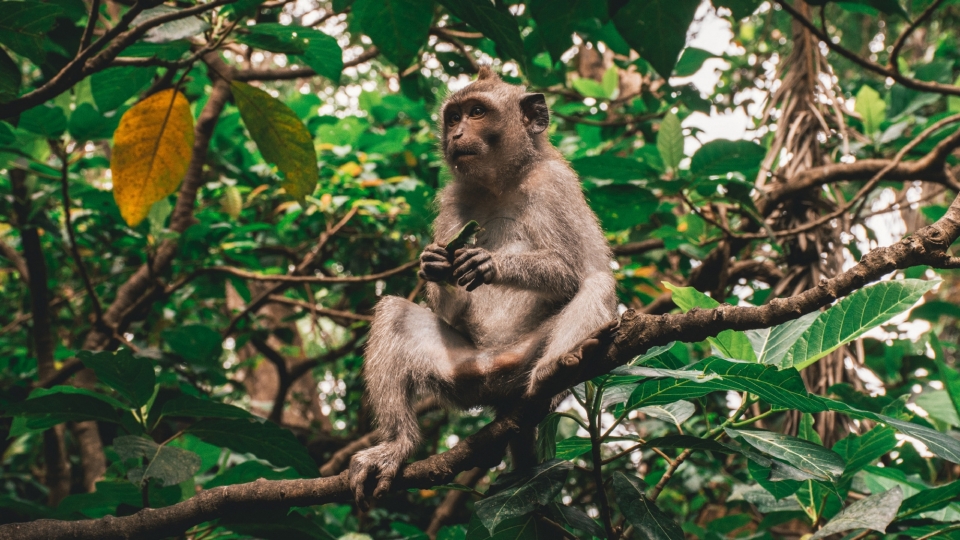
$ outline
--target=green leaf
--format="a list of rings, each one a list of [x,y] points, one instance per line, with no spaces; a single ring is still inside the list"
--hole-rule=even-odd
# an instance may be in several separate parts
[[[783,358],[777,363],[783,368],[792,367],[801,370],[840,347],[913,306],[922,295],[938,284],[940,280],[899,279],[879,283],[856,291],[821,313]],[[771,363],[777,361],[771,358]]]
[[[684,156],[684,139],[679,118],[674,113],[670,113],[665,116],[660,125],[656,141],[656,145],[665,167],[671,170],[676,170]]]
[[[289,107],[266,92],[242,82],[232,81],[231,88],[243,121],[252,138],[266,161],[276,164],[285,177],[283,187],[290,195],[299,200],[313,193],[319,180],[316,151],[310,133],[293,111]]]
[[[624,182],[635,180],[651,179],[656,177],[656,171],[651,167],[638,159],[620,157],[609,154],[584,157],[573,160],[571,164],[575,171],[583,178],[590,178],[602,180],[612,180],[616,182]]]
[[[607,99],[614,99],[617,97],[619,89],[619,72],[617,66],[611,66],[603,74],[601,82],[602,88]]]
[[[79,351],[78,356],[84,365],[95,372],[99,381],[115,390],[138,409],[147,404],[153,395],[156,382],[156,376],[152,362],[148,359],[136,356],[127,348],[114,353],[106,352]]]
[[[161,446],[152,440],[137,436],[121,436],[115,438],[113,443],[114,449],[123,460],[143,458],[147,459],[147,465],[128,471],[128,477],[132,483],[139,485],[143,482],[152,478],[158,479],[166,486],[176,485],[189,479],[200,469],[201,461],[199,456],[193,452],[170,446]]]
[[[567,526],[575,530],[583,531],[589,535],[601,538],[606,534],[596,521],[581,510],[577,508],[553,502],[546,507],[546,512],[549,518],[562,525]]]
[[[468,526],[464,540],[555,540],[556,532],[542,524],[538,518],[532,514],[522,516],[502,522],[495,533],[491,533],[474,513]]]
[[[608,98],[605,88],[598,82],[592,79],[582,77],[571,80],[571,84],[578,93],[585,97],[590,97],[603,100]]]
[[[758,450],[786,462],[800,470],[821,480],[837,482],[843,473],[845,465],[844,459],[836,453],[821,446],[799,438],[767,431],[753,430],[736,430],[728,428],[724,430],[732,437],[738,437]]]
[[[205,419],[194,424],[185,431],[213,445],[225,447],[237,452],[252,454],[278,467],[292,467],[305,477],[313,478],[318,476],[318,467],[304,447],[291,432],[272,423],[241,419]]]
[[[9,56],[5,50],[0,49],[0,103],[8,102],[14,99],[19,95],[22,83],[22,74],[19,65]]]
[[[281,470],[277,470],[252,459],[229,468],[220,473],[205,484],[203,488],[208,489],[222,486],[246,483],[252,482],[262,478],[268,480],[284,480],[302,478],[293,468],[285,468]]]
[[[707,59],[717,57],[712,53],[705,50],[693,47],[686,47],[683,51],[674,69],[674,76],[681,77],[691,76],[699,71],[703,64]]]
[[[37,2],[21,2],[5,1],[0,12],[0,44],[5,45],[15,53],[26,57],[36,64],[41,65],[45,61],[44,40],[58,16],[62,15],[63,9],[57,4]]]
[[[934,454],[953,463],[960,463],[960,442],[947,434],[941,433],[932,429],[884,415],[858,409],[844,402],[820,397],[821,403],[830,410],[843,413],[854,418],[871,420],[885,424],[906,435],[913,437],[922,443]]]
[[[102,115],[92,104],[84,102],[79,104],[75,110],[71,113],[68,128],[71,136],[78,142],[106,139],[110,139],[118,125],[121,115],[115,114],[109,118]]]
[[[944,360],[943,349],[935,332],[930,332],[930,344],[935,354],[935,360],[940,379],[949,397],[954,409],[954,416],[960,417],[960,372],[947,366]],[[960,423],[952,425],[960,426]]]
[[[0,146],[4,146],[12,144],[16,141],[16,135],[13,126],[6,122],[0,121]]]
[[[384,56],[402,70],[407,68],[418,56],[421,47],[426,42],[433,16],[433,0],[356,0],[353,7],[354,14],[366,35],[370,37]]]
[[[948,112],[955,114],[960,112],[960,96],[952,95],[947,97],[947,106]],[[954,86],[960,86],[960,77],[958,77],[954,83]]]
[[[730,330],[726,330],[713,337],[707,339],[726,358],[753,362],[757,361],[750,339],[742,332]],[[694,308],[707,309],[713,309],[718,307],[722,304],[691,287],[679,287],[667,282],[661,282],[665,287],[672,292],[672,299],[682,311],[687,312]]]
[[[735,450],[712,439],[704,439],[689,435],[669,435],[648,440],[644,447],[648,448],[691,449],[696,450],[717,452],[726,454],[735,453]]]
[[[766,154],[766,149],[755,142],[743,140],[734,141],[722,139],[718,139],[708,142],[699,148],[691,158],[690,170],[692,174],[699,176],[718,176],[733,172],[740,172],[745,176],[749,176],[758,169]]]
[[[148,43],[165,43],[198,36],[210,27],[208,23],[196,16],[190,16],[163,23],[148,30],[142,39]],[[134,20],[132,25],[136,26],[155,18],[166,15],[180,12],[182,10],[171,6],[159,5],[155,7],[143,10]]]
[[[673,403],[661,405],[640,408],[639,411],[651,417],[667,422],[671,423],[679,427],[695,413],[695,407],[692,403],[682,400]]]
[[[696,0],[631,0],[613,16],[613,22],[625,41],[665,79],[669,78],[685,45],[687,32],[700,2]]]
[[[94,102],[100,112],[108,112],[116,109],[151,83],[156,72],[156,68],[148,67],[113,67],[98,72],[92,75],[90,81]]]
[[[88,390],[64,386],[56,386],[50,389],[35,389],[30,398],[20,403],[11,404],[2,414],[6,416],[22,415],[27,417],[27,424],[30,429],[38,429],[50,427],[68,421],[94,420],[119,424],[120,419],[115,407],[123,405]]]
[[[560,61],[562,54],[573,46],[571,35],[582,25],[593,20],[602,21],[607,18],[606,2],[595,0],[566,0],[563,5],[563,9],[557,9],[555,0],[528,0],[530,14],[540,29],[550,29],[541,33],[545,45],[554,63]]]
[[[927,389],[915,397],[914,403],[928,413],[931,418],[953,427],[960,427],[960,418],[948,392],[945,390],[931,390]]]
[[[547,415],[539,425],[537,431],[537,447],[539,462],[555,459],[557,446],[556,441],[557,432],[561,416],[553,412]]]
[[[162,338],[173,351],[189,362],[201,365],[218,365],[222,350],[222,338],[219,332],[202,325],[184,325],[163,331]]]
[[[58,138],[67,129],[67,119],[62,108],[49,104],[42,104],[25,111],[20,115],[20,121],[18,127],[23,130],[40,135],[46,138]]]
[[[733,390],[750,392],[758,395],[766,402],[789,409],[795,409],[805,412],[821,412],[825,406],[813,396],[809,395],[798,372],[793,369],[779,370],[775,367],[752,363],[734,362],[716,357],[711,357],[691,366],[689,370],[701,370],[708,374],[715,374],[719,376],[698,382],[690,380],[677,380],[663,379],[646,381],[637,386],[627,404],[628,410],[637,407],[670,403],[683,399],[693,399],[718,390]]]
[[[733,18],[739,20],[747,17],[753,14],[759,7],[763,0],[714,0],[714,5],[718,7],[725,7],[731,10]]]
[[[292,55],[295,59],[299,59],[319,74],[338,84],[343,67],[342,51],[335,38],[321,31],[306,27],[294,25],[285,25],[278,23],[262,23],[244,28],[246,32],[236,36],[236,40],[249,46],[277,53]]]
[[[811,537],[811,540],[818,540],[832,534],[854,529],[870,529],[883,533],[896,516],[898,509],[903,501],[903,490],[897,486],[889,490],[871,496],[853,503],[832,519]]]
[[[937,510],[946,506],[955,500],[960,494],[960,480],[956,480],[948,484],[936,487],[925,489],[906,499],[899,508],[898,519],[903,519],[923,513]]]
[[[881,123],[885,120],[886,104],[878,92],[868,85],[864,85],[858,92],[855,100],[854,111],[861,116],[865,134],[869,136],[873,136],[879,132]]]
[[[640,538],[647,540],[683,540],[685,536],[679,525],[659,510],[644,494],[645,484],[639,479],[617,471],[613,478],[614,491],[619,508],[629,523],[634,526]]]
[[[835,444],[832,449],[846,461],[846,466],[844,472],[844,477],[851,477],[866,466],[871,465],[896,447],[898,443],[895,432],[891,427],[877,426],[862,435],[849,435]]]
[[[790,496],[797,492],[800,488],[803,482],[792,479],[779,478],[778,480],[770,480],[774,475],[771,467],[781,465],[778,463],[768,462],[766,466],[759,463],[754,459],[747,461],[747,468],[750,475],[754,480],[776,500],[780,500]]]
[[[484,1],[474,2],[466,2],[455,0],[440,0],[441,4],[445,6],[451,13],[493,41],[505,55],[515,60],[524,66],[526,61],[521,34],[516,19],[499,2],[496,8],[493,3]]]
[[[605,230],[612,231],[624,230],[649,221],[650,215],[659,207],[659,200],[650,190],[630,184],[612,184],[601,186],[592,186],[586,194],[590,205],[597,214],[601,221]]]
[[[574,467],[572,463],[558,459],[546,462],[524,472],[522,477],[508,487],[476,503],[475,512],[486,528],[492,532],[497,531],[499,524],[503,521],[530,513],[536,508],[548,504],[560,492],[569,472]]]
[[[181,395],[164,403],[161,416],[174,417],[219,418],[251,418],[252,416],[248,411],[232,405],[187,395]]]
[[[591,450],[591,443],[590,439],[581,437],[572,437],[559,441],[556,446],[556,454],[555,458],[561,460],[571,460]]]
[[[812,312],[797,319],[770,328],[755,330],[747,330],[745,333],[749,340],[759,363],[768,364],[778,362],[819,316],[821,312]]]

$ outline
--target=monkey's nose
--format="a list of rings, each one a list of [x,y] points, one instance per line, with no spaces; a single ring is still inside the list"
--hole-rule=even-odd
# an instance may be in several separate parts
[[[453,139],[456,140],[462,137],[463,133],[464,132],[458,132],[453,135]]]

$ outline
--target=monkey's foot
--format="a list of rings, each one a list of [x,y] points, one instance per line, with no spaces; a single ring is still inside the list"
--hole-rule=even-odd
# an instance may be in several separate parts
[[[598,329],[567,353],[557,358],[538,363],[531,372],[530,379],[525,397],[531,397],[541,392],[544,386],[560,372],[577,369],[583,359],[591,354],[602,346],[610,345],[620,326],[620,320],[613,320]],[[558,393],[564,389],[557,387],[553,393]]]
[[[394,449],[387,445],[379,445],[358,453],[352,457],[349,469],[349,485],[354,494],[358,507],[363,511],[368,510],[371,496],[369,484],[377,483],[372,492],[372,498],[378,498],[387,493],[404,460]]]

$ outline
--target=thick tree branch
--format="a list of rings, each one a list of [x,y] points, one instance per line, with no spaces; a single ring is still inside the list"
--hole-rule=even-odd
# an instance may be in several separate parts
[[[578,363],[568,355],[559,360],[563,367],[534,395],[525,397],[518,406],[446,452],[406,466],[393,484],[395,492],[415,487],[430,487],[452,480],[457,473],[475,467],[490,467],[500,461],[508,440],[537,415],[557,392],[622,365],[652,347],[675,341],[700,341],[727,329],[744,330],[771,327],[817,310],[895,270],[920,265],[939,267],[960,262],[946,252],[960,234],[960,200],[958,196],[940,220],[891,246],[873,250],[851,269],[794,297],[774,300],[761,307],[722,306],[711,310],[695,309],[683,314],[647,315],[631,311],[625,312],[614,341]],[[345,471],[337,476],[311,480],[261,481],[218,488],[203,492],[181,503],[161,509],[146,509],[130,516],[78,521],[43,520],[0,526],[0,540],[56,539],[61,538],[89,539],[156,538],[179,534],[197,523],[242,512],[251,508],[304,506],[349,500],[352,496]]]

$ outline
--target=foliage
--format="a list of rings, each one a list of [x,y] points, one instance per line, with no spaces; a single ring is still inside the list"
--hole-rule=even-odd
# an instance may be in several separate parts
[[[442,539],[625,538],[960,538],[960,377],[957,373],[958,286],[954,270],[919,265],[837,295],[831,280],[872,251],[943,217],[958,183],[957,143],[960,3],[936,1],[582,0],[407,0],[107,2],[4,0],[0,3],[0,294],[0,425],[4,434],[0,524],[127,516],[150,506],[156,515],[212,489],[337,475],[373,429],[362,382],[363,343],[379,296],[419,297],[415,259],[431,240],[432,200],[450,179],[438,151],[436,110],[447,89],[463,87],[483,64],[547,97],[553,114],[549,136],[577,173],[612,246],[621,305],[653,315],[725,317],[733,306],[770,306],[829,290],[830,306],[749,328],[665,340],[621,367],[583,381],[538,427],[539,466],[514,472],[505,461],[491,470],[466,471],[453,483],[392,493],[361,514],[348,499],[309,507],[278,501],[177,529],[185,538],[435,538]],[[417,460],[449,450],[493,419],[492,411],[442,412],[426,403],[418,408],[425,436]],[[728,30],[731,43],[719,51],[696,34]],[[813,30],[837,37],[815,44]],[[467,223],[455,243],[476,231]]]

